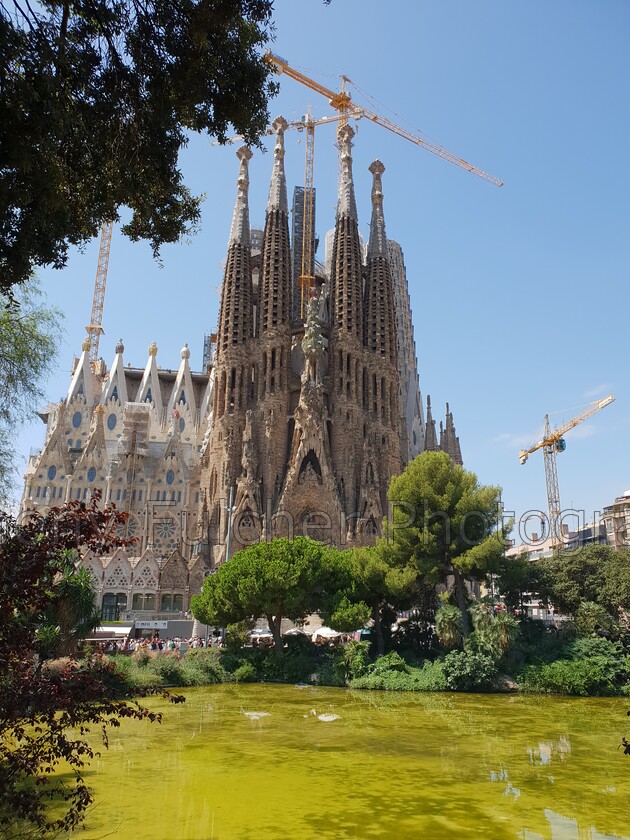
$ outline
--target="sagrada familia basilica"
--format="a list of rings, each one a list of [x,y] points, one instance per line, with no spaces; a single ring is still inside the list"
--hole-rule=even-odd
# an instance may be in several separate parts
[[[366,250],[360,239],[352,169],[352,127],[340,130],[341,162],[335,229],[326,268],[317,263],[315,289],[301,318],[295,303],[300,292],[292,252],[301,247],[294,218],[292,243],[284,163],[284,118],[274,121],[275,138],[274,161],[263,232],[250,230],[248,199],[250,149],[239,148],[237,191],[222,287],[218,329],[203,372],[191,372],[189,346],[183,347],[178,370],[158,366],[158,347],[152,342],[145,368],[125,366],[123,341],[119,341],[111,367],[89,365],[89,340],[85,340],[65,399],[40,413],[47,427],[43,450],[29,459],[21,508],[23,516],[75,499],[86,500],[98,488],[104,503],[113,503],[130,514],[124,532],[134,543],[105,558],[86,553],[81,562],[93,573],[104,619],[178,615],[187,611],[190,596],[200,590],[204,576],[239,549],[261,539],[302,534],[343,547],[370,544],[381,531],[390,479],[422,450],[445,450],[457,464],[463,461],[449,408],[437,434],[428,399],[425,421],[420,395],[404,259],[400,245],[386,238],[382,186],[383,164],[377,160],[369,167],[372,183],[371,228]]]

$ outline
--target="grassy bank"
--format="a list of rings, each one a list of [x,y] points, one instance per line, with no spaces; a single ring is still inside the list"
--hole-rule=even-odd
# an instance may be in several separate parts
[[[568,636],[564,638],[545,639],[536,646],[525,642],[511,650],[508,656],[496,658],[486,651],[460,650],[445,653],[431,660],[419,661],[411,654],[392,652],[374,660],[370,655],[368,642],[351,642],[342,648],[322,649],[301,638],[289,645],[281,658],[272,650],[247,648],[189,650],[181,659],[174,653],[141,653],[113,658],[131,691],[147,688],[196,686],[229,682],[268,682],[305,683],[361,689],[399,691],[494,691],[517,690],[529,693],[549,693],[580,696],[601,696],[630,695],[630,657],[622,644],[598,637],[578,638]]]

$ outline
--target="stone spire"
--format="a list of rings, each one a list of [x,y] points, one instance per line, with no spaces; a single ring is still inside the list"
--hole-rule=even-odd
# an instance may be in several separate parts
[[[364,342],[370,350],[396,365],[397,360],[394,291],[387,246],[383,208],[383,198],[381,176],[385,168],[381,161],[377,160],[370,165],[369,170],[373,176],[372,199],[372,214],[367,259],[367,278],[365,291]]]
[[[348,124],[340,129],[339,136],[341,147],[341,169],[331,271],[331,328],[347,339],[355,339],[357,344],[363,344],[362,263],[355,196],[352,175],[352,163],[351,150],[354,131]]]
[[[252,156],[251,149],[242,147],[236,152],[240,162],[239,174],[237,182],[237,194],[228,246],[228,251],[223,281],[217,347],[217,363],[229,347],[242,344],[253,336],[253,324],[252,285],[250,263],[250,235],[248,201],[248,163]]]
[[[228,245],[235,243],[246,245],[250,245],[250,232],[249,219],[248,196],[249,183],[248,164],[253,155],[248,147],[243,146],[238,149],[236,154],[240,162],[239,174],[237,181],[237,193]]]
[[[123,407],[128,400],[128,396],[123,358],[124,344],[120,338],[115,349],[116,354],[110,370],[108,378],[103,390],[100,401],[101,405],[108,400],[113,399],[118,400]]]
[[[355,131],[347,124],[340,128],[338,135],[340,146],[341,169],[338,192],[338,198],[337,217],[347,216],[351,218],[356,222],[358,218],[352,172],[352,156],[351,151],[352,145],[352,139],[355,135]]]
[[[463,465],[463,462],[459,440],[456,434],[453,420],[453,416],[449,409],[449,405],[447,402],[446,407],[445,425],[442,433],[442,424],[440,423],[441,430],[440,443],[440,449],[448,454],[452,461],[456,464]]]
[[[369,169],[373,176],[373,182],[371,195],[372,205],[372,215],[370,227],[370,235],[368,247],[368,258],[377,254],[384,255],[387,253],[387,242],[383,210],[383,206],[382,175],[386,168],[380,160],[375,160],[370,164]]]
[[[430,396],[427,396],[426,428],[425,441],[425,451],[437,451],[438,449],[435,421],[432,416]]]
[[[97,386],[93,372],[91,368],[89,357],[90,345],[90,338],[84,338],[82,345],[82,352],[73,374],[71,384],[66,399],[68,405],[73,399],[81,397],[85,400],[87,407],[91,410],[95,401]]]
[[[267,207],[267,213],[276,210],[280,210],[288,215],[288,205],[286,181],[284,166],[284,158],[285,154],[284,143],[284,134],[288,124],[284,117],[278,116],[271,125],[276,134],[276,138],[274,150],[274,162]]]
[[[263,237],[261,277],[259,292],[259,335],[284,327],[287,334],[287,354],[290,349],[290,339],[289,334],[291,302],[291,265],[286,182],[284,167],[284,133],[288,124],[283,117],[279,117],[272,123],[277,136],[274,151],[274,163],[269,193]]]

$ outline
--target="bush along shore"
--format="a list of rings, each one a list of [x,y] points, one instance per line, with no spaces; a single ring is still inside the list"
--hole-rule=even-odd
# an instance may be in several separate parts
[[[515,691],[583,696],[630,696],[630,646],[625,638],[604,638],[597,630],[582,636],[574,624],[568,624],[560,630],[546,628],[538,621],[521,621],[517,631],[501,645],[496,620],[488,618],[484,629],[480,618],[476,623],[478,629],[468,636],[463,647],[449,650],[435,640],[428,656],[421,657],[409,646],[375,657],[368,641],[351,641],[341,647],[329,648],[315,645],[306,637],[289,637],[281,656],[276,650],[253,648],[228,637],[227,647],[220,649],[190,649],[181,658],[174,652],[155,653],[144,651],[129,656],[117,655],[112,660],[131,692],[157,688],[196,686],[235,682],[266,682],[297,683],[389,691],[447,691],[480,692]],[[405,630],[410,636],[414,628],[410,626]]]

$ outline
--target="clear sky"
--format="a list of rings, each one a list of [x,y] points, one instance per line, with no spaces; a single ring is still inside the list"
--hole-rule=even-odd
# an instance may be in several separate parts
[[[366,121],[360,122],[353,152],[360,229],[367,238],[370,213],[370,162],[379,157],[387,167],[383,177],[387,234],[401,244],[406,258],[422,394],[430,394],[438,421],[449,400],[466,465],[484,482],[502,486],[505,505],[520,516],[530,509],[547,509],[542,452],[520,467],[517,450],[539,439],[546,412],[555,427],[578,413],[584,404],[613,391],[617,401],[567,435],[567,451],[557,459],[562,506],[585,509],[587,518],[630,487],[628,447],[628,339],[630,255],[629,61],[630,5],[626,0],[442,0],[334,0],[328,7],[318,0],[275,0],[276,51],[292,65],[336,90],[342,72],[373,99],[352,92],[355,100],[413,130],[506,182],[500,190]],[[164,248],[162,267],[155,264],[147,244],[132,245],[116,231],[113,238],[100,351],[110,365],[118,337],[125,341],[125,362],[144,367],[150,341],[159,345],[158,364],[176,369],[182,344],[190,343],[192,369],[200,369],[204,334],[216,330],[220,286],[237,178],[236,147],[219,148],[196,136],[180,159],[186,181],[196,193],[206,193],[201,231],[189,242]],[[65,336],[59,350],[58,369],[46,384],[49,398],[57,401],[67,390],[73,355],[79,354],[90,312],[98,246],[96,241],[82,253],[74,252],[65,271],[42,270],[39,275],[50,302],[66,312]],[[317,231],[321,240],[334,223],[337,169],[334,126],[322,126],[316,133]],[[281,78],[281,92],[270,105],[270,115],[298,119],[310,105],[316,118],[333,112],[323,98],[288,78]],[[257,152],[250,165],[251,225],[263,227],[272,156]],[[287,133],[286,166],[290,191],[304,180],[304,143],[298,132]],[[42,444],[44,427],[39,420],[22,430],[17,446],[24,468],[29,449]]]

